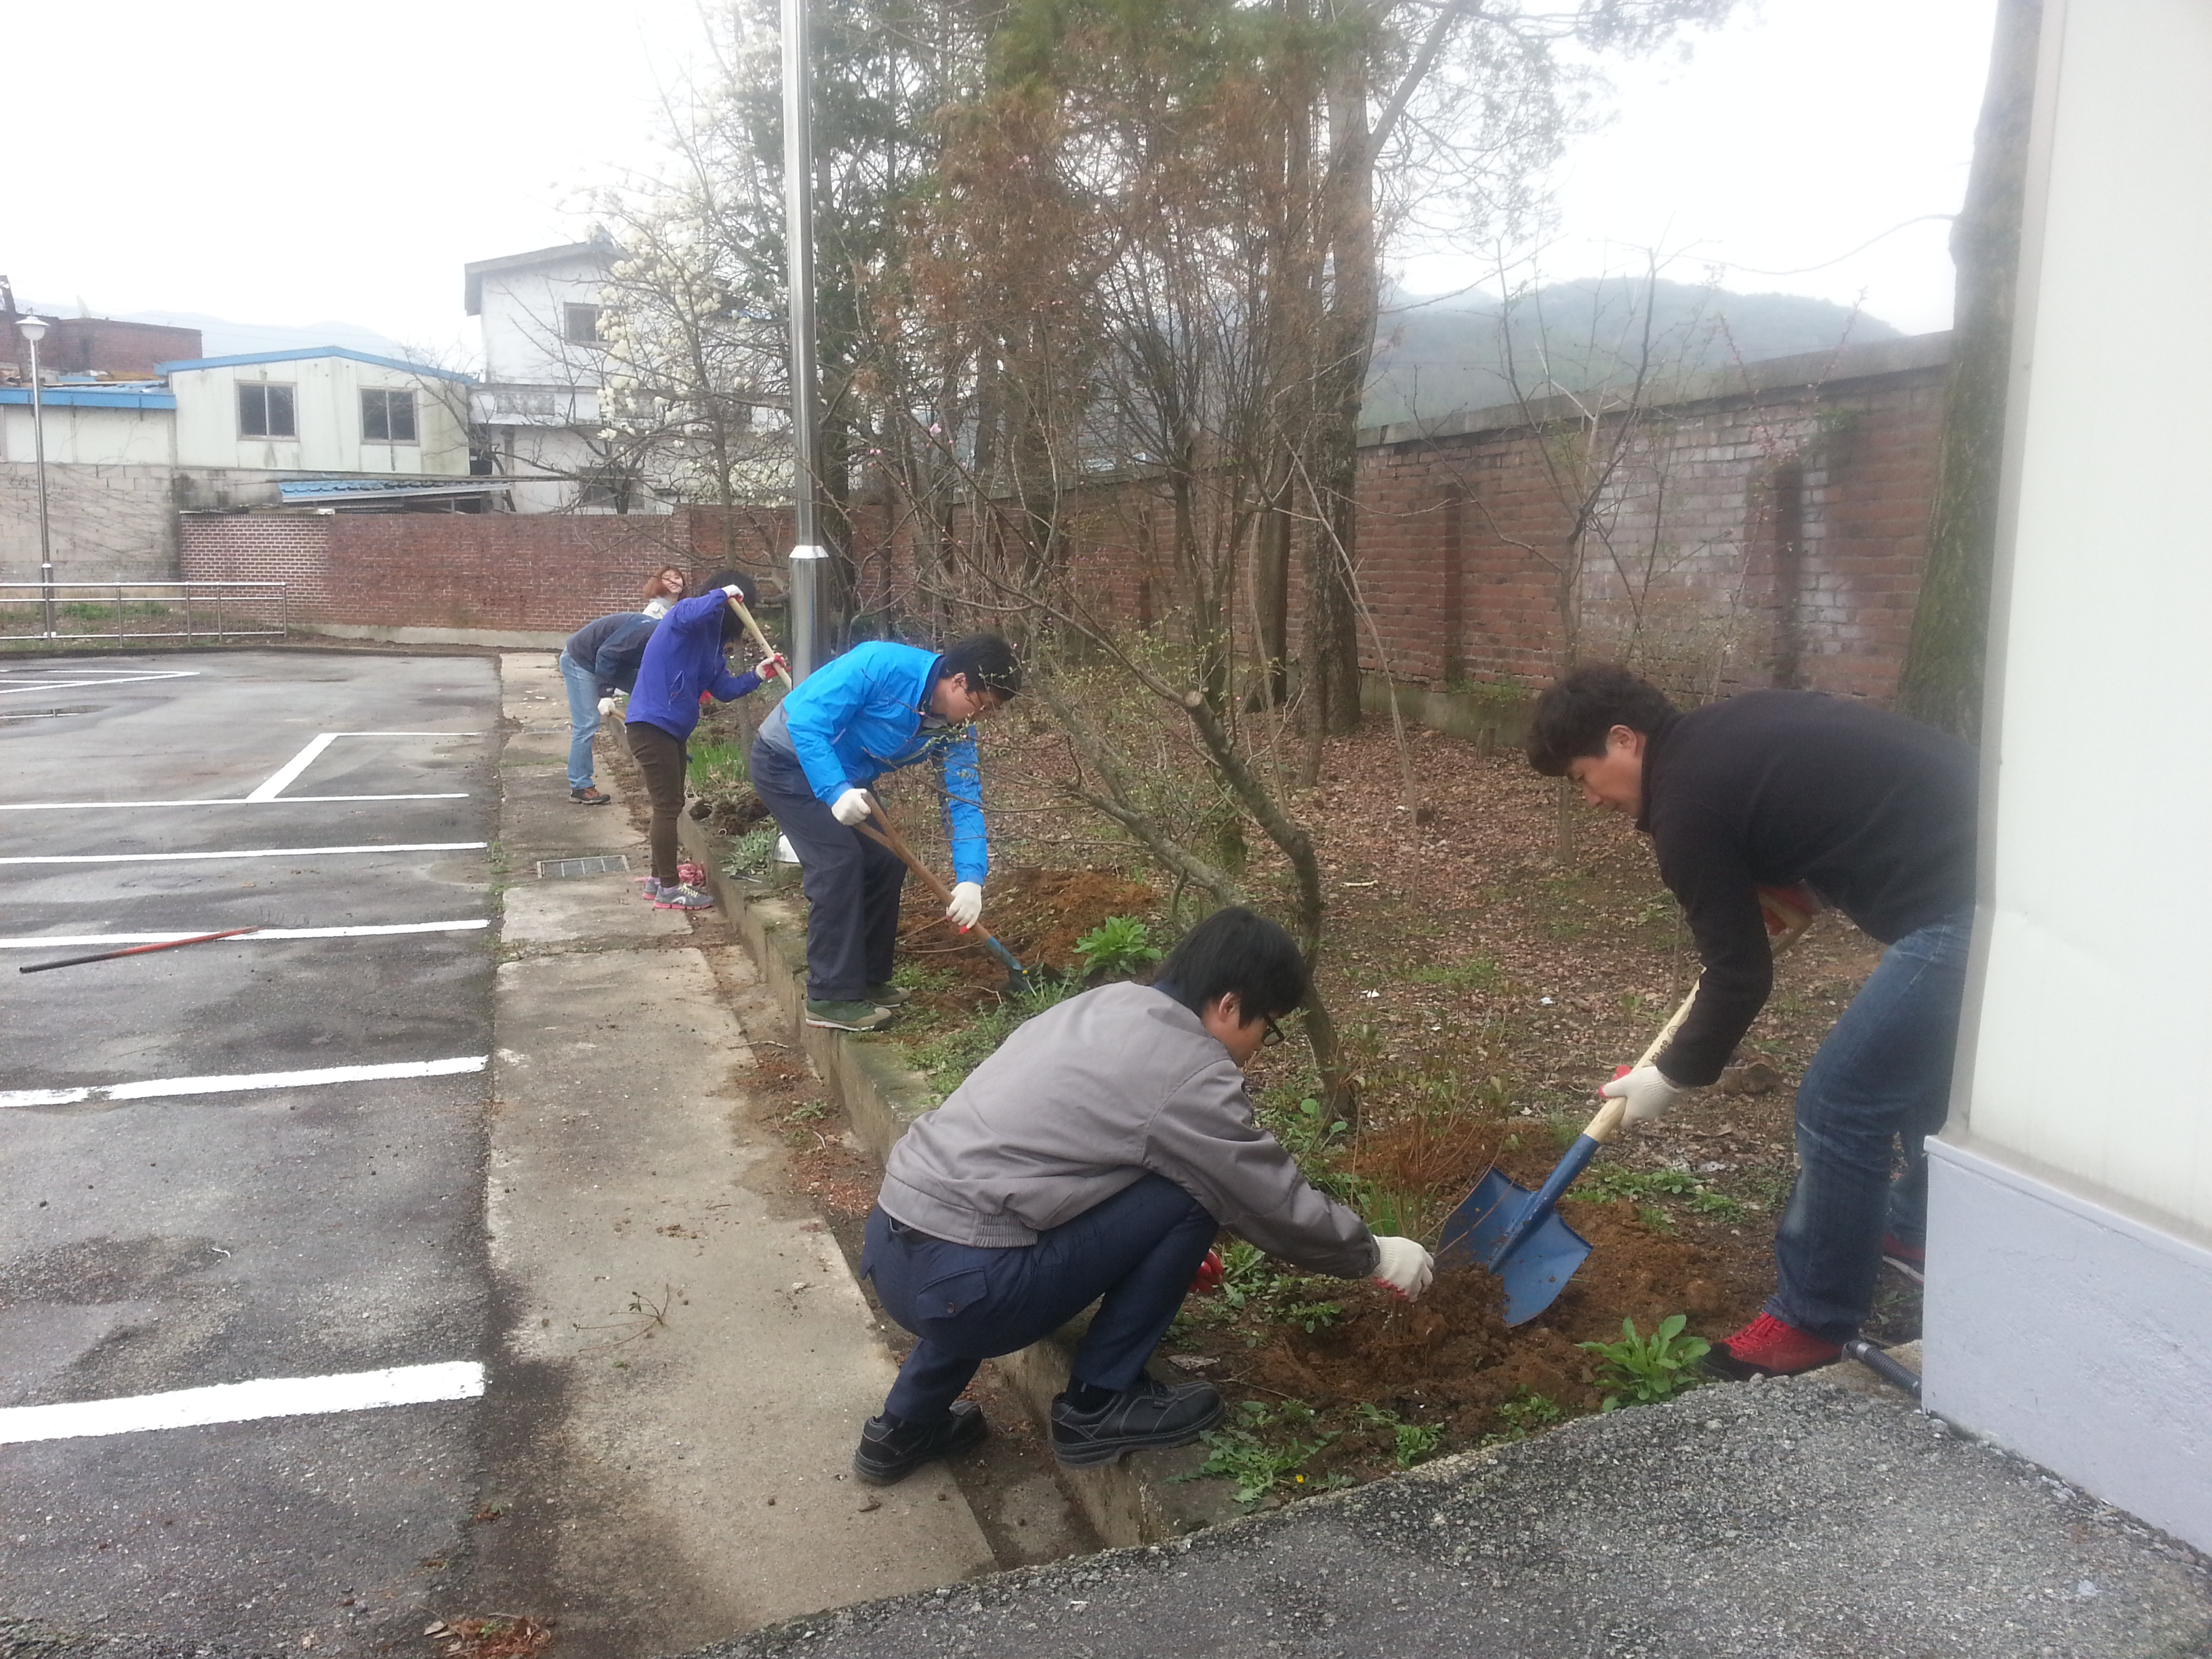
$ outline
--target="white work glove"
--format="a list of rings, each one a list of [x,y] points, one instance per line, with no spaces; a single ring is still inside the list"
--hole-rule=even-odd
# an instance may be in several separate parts
[[[1380,1255],[1373,1278],[1408,1299],[1416,1299],[1429,1287],[1434,1273],[1434,1259],[1429,1251],[1415,1241],[1402,1237],[1376,1235]]]
[[[772,653],[759,663],[754,671],[757,678],[763,682],[775,678],[779,670],[788,668],[787,659],[780,653]]]
[[[973,882],[962,881],[954,886],[945,915],[963,932],[973,927],[981,916],[984,895],[981,885]]]
[[[870,815],[872,809],[867,793],[860,788],[848,788],[831,805],[832,817],[841,824],[849,826],[858,824]]]
[[[611,696],[602,697],[598,703],[598,711],[604,717],[610,716],[616,711],[617,704],[615,700]]]
[[[1668,1110],[1686,1091],[1668,1079],[1656,1066],[1645,1065],[1636,1068],[1601,1086],[1601,1097],[1626,1100],[1626,1121],[1633,1123],[1656,1118]]]
[[[743,601],[743,591],[738,586],[733,584],[725,586],[722,590],[728,597]]]

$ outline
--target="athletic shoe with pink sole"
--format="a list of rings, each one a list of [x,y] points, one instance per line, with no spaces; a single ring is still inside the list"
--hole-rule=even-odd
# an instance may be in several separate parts
[[[1707,1369],[1729,1380],[1747,1380],[1754,1376],[1781,1376],[1794,1375],[1832,1363],[1842,1356],[1842,1346],[1817,1338],[1764,1312],[1752,1322],[1711,1347],[1704,1362]]]
[[[661,909],[702,910],[715,907],[713,897],[700,888],[687,884],[662,884],[651,894],[653,908]]]

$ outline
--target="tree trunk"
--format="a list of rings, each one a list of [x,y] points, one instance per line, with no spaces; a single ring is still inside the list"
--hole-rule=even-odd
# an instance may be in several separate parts
[[[1972,741],[1978,740],[2025,188],[2028,142],[2041,22],[2041,0],[2000,0],[1990,74],[1964,204],[1952,232],[1956,302],[1929,550],[1896,704],[1901,712]]]

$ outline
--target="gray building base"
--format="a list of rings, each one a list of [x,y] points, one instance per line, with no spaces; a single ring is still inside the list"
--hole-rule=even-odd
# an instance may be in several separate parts
[[[2040,1465],[2201,1550],[2212,1549],[2212,1242],[2168,1216],[2152,1219],[2108,1194],[2099,1196],[1972,1137],[1930,1139],[1930,1229],[1923,1340],[1924,1408]]]

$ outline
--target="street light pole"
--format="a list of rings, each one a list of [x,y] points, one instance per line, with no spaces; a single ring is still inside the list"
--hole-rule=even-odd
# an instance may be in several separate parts
[[[781,59],[784,128],[784,170],[790,346],[790,413],[793,447],[793,543],[789,566],[790,629],[793,680],[802,680],[829,655],[825,610],[828,555],[817,540],[817,488],[819,425],[815,336],[810,61],[806,0],[781,0]]]
[[[18,319],[17,327],[30,348],[30,390],[40,554],[44,634],[50,640],[58,633],[51,550],[48,495],[43,432],[43,410],[38,346],[50,325],[36,315],[24,315]]]

